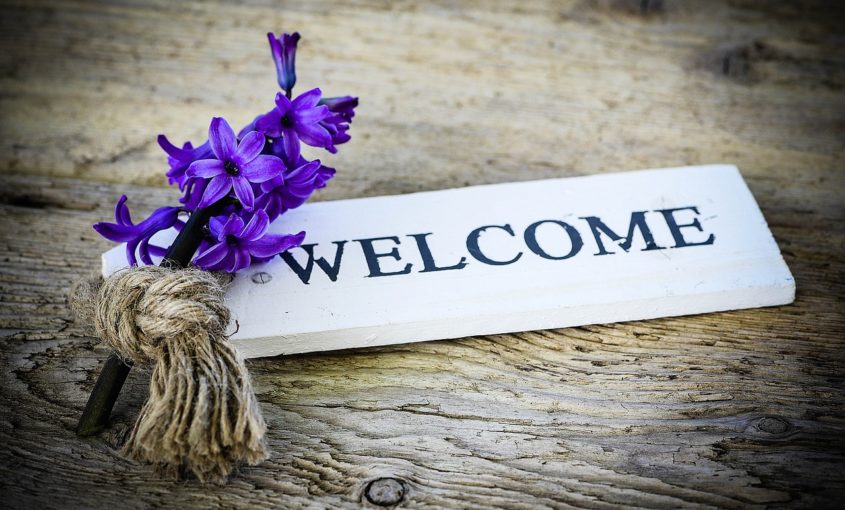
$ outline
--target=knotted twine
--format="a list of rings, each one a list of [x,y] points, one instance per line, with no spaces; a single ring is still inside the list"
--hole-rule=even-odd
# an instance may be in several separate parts
[[[268,457],[263,437],[266,429],[243,359],[229,341],[226,331],[231,315],[224,303],[224,283],[214,274],[197,269],[174,269],[152,266],[142,266],[118,272],[106,279],[99,287],[89,281],[77,284],[71,292],[71,303],[80,318],[92,321],[101,339],[121,357],[140,365],[153,364],[149,396],[123,449],[124,454],[137,460],[154,464],[158,469],[177,477],[184,470],[192,471],[201,481],[224,481],[239,461],[255,465]]]

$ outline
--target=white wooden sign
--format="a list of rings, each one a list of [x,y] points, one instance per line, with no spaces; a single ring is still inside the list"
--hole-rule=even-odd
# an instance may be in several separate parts
[[[794,301],[795,283],[751,193],[734,165],[709,165],[480,186],[414,194],[313,203],[287,213],[270,227],[276,232],[308,231],[305,244],[267,263],[254,266],[237,274],[226,298],[239,327],[232,339],[246,357],[268,356],[634,320],[784,304]],[[126,265],[123,246],[103,254],[104,275]],[[168,231],[157,240],[163,245],[176,234]]]

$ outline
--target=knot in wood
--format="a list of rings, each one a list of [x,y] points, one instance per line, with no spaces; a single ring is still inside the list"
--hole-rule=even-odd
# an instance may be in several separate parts
[[[404,498],[406,494],[406,488],[404,483],[400,480],[393,478],[380,478],[370,482],[366,487],[365,492],[366,499],[371,503],[380,506],[392,506],[401,502]]]
[[[761,431],[769,434],[778,435],[788,432],[792,427],[788,421],[782,418],[774,416],[765,416],[760,418],[756,424],[756,428]]]

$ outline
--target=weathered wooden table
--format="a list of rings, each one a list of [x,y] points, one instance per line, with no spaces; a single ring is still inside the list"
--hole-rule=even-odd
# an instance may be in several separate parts
[[[743,2],[603,1],[410,4],[230,3],[122,2],[108,5],[36,0],[3,4],[0,14],[0,239],[0,329],[0,505],[19,508],[193,506],[355,507],[396,504],[409,507],[688,507],[837,506],[845,495],[845,320],[845,226],[845,62],[842,5]],[[72,431],[107,352],[71,320],[64,293],[74,279],[98,266],[98,255],[110,245],[89,229],[92,222],[110,218],[114,199],[126,191],[140,214],[174,200],[176,192],[164,188],[163,159],[153,135],[201,141],[210,115],[224,115],[237,125],[269,106],[276,86],[264,35],[265,31],[298,30],[305,36],[297,59],[300,91],[320,84],[328,95],[361,95],[351,143],[332,161],[341,171],[319,200],[409,192],[475,184],[689,164],[733,162],[743,171],[797,280],[798,297],[792,306],[251,361],[249,365],[270,430],[271,460],[242,471],[225,488],[160,479],[150,468],[124,460],[116,453],[146,394],[147,374],[135,369],[118,403],[111,428],[100,436],[81,440]]]

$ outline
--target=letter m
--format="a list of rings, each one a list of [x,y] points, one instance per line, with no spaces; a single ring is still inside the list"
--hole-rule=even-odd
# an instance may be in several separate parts
[[[602,233],[612,241],[617,242],[620,247],[627,252],[632,246],[635,233],[638,229],[645,243],[645,248],[641,251],[646,251],[664,249],[656,244],[652,233],[645,220],[645,211],[636,211],[632,213],[626,237],[622,237],[612,230],[599,218],[594,216],[582,217],[589,225],[599,250],[595,255],[605,255],[614,253],[614,252],[606,250],[602,240]]]

